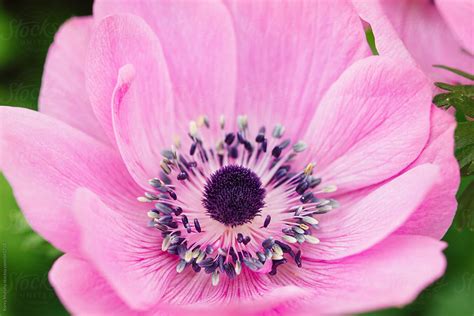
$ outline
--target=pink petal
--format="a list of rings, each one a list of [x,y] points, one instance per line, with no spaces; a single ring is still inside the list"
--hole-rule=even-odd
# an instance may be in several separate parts
[[[33,228],[56,247],[65,252],[75,251],[77,247],[77,226],[72,217],[71,209],[75,190],[80,187],[86,187],[97,194],[114,209],[124,210],[123,214],[129,218],[136,217],[134,213],[140,205],[135,200],[140,191],[129,175],[119,156],[108,146],[58,120],[37,112],[18,108],[0,107],[1,125],[0,135],[1,169],[12,186],[16,198],[28,221]]]
[[[175,276],[162,299],[163,306],[158,306],[156,310],[167,310],[172,314],[187,315],[194,313],[210,315],[273,315],[275,310],[284,310],[287,305],[294,301],[295,297],[302,298],[309,296],[311,292],[296,285],[290,284],[278,285],[272,284],[271,279],[266,275],[255,274],[245,269],[237,278],[232,280],[221,274],[219,283],[216,287],[211,285],[211,276],[203,273],[196,274],[189,269]]]
[[[303,262],[303,269],[292,278],[302,286],[307,286],[313,289],[314,296],[309,300],[299,304],[305,305],[306,312],[317,311],[322,314],[353,314],[390,307],[401,307],[413,301],[421,291],[444,273],[446,262],[442,252],[446,244],[427,237],[417,236],[392,236],[371,249],[359,255],[337,261],[325,262]],[[278,273],[277,280],[281,275],[285,273]]]
[[[455,121],[453,115],[437,108],[432,106],[430,139],[420,155],[406,170],[409,170],[422,164],[430,163],[439,166],[440,170],[439,181],[439,185],[434,187],[426,197],[424,201],[410,217],[397,231],[396,233],[423,235],[439,239],[443,236],[451,224],[457,207],[456,194],[459,183],[459,167],[453,153]],[[336,197],[339,203],[346,208],[350,208],[375,190],[389,182],[389,179],[375,185],[358,190],[345,193]],[[336,220],[342,215],[337,212],[332,212],[324,216],[326,220],[333,217],[335,218],[330,220]]]
[[[421,154],[411,167],[415,167],[422,164],[429,163],[438,165],[440,169],[439,185],[432,189],[418,209],[411,215],[409,219],[398,231],[398,233],[424,235],[439,239],[443,236],[451,225],[457,207],[456,194],[460,180],[458,163],[454,156],[454,130],[456,126],[454,117],[450,114],[433,106],[431,121],[431,132],[429,142]]]
[[[370,55],[360,19],[348,3],[340,1],[234,1],[225,1],[233,18],[236,32],[238,56],[237,114],[248,114],[252,127],[257,129],[264,124],[270,129],[277,123],[285,124],[288,135],[297,138],[305,131],[323,95],[331,84],[337,79],[346,68],[360,58]]]
[[[158,231],[146,227],[146,220],[141,227],[108,209],[94,194],[86,190],[78,190],[76,197],[76,218],[81,228],[81,249],[87,258],[107,281],[118,295],[122,299],[132,308],[146,311],[152,313],[165,311],[184,314],[199,310],[208,313],[235,313],[245,311],[249,313],[259,312],[274,308],[287,301],[282,296],[289,291],[296,293],[298,289],[291,285],[280,286],[272,285],[267,275],[255,274],[244,269],[239,277],[233,280],[221,275],[219,286],[212,286],[210,275],[203,273],[196,274],[189,268],[180,274],[176,273],[177,257],[161,251],[161,237]]]
[[[123,300],[133,309],[145,310],[157,304],[163,296],[168,285],[176,274],[175,268],[177,263],[176,258],[161,250],[161,235],[157,230],[146,226],[148,222],[144,219],[140,225],[128,220],[107,207],[98,197],[88,190],[78,190],[76,194],[74,211],[81,230],[81,248],[83,253]]]
[[[49,280],[59,297],[61,301],[70,312],[76,315],[103,315],[107,314],[120,315],[133,315],[138,314],[127,307],[119,297],[114,292],[110,286],[94,268],[87,262],[82,259],[73,256],[69,254],[65,254],[56,261],[49,273]]]
[[[409,165],[419,154],[423,148],[429,135],[429,120],[431,101],[431,88],[422,72],[403,62],[380,57],[369,57],[350,66],[327,93],[318,108],[305,138],[310,145],[306,157],[307,161],[315,161],[318,175],[326,182],[337,184],[338,192],[351,191],[385,180],[398,173]]]
[[[361,252],[371,247],[384,239],[402,225],[424,200],[439,178],[438,167],[434,165],[424,164],[410,170],[370,193],[366,197],[361,199],[354,205],[347,207],[343,205],[330,216],[320,218],[321,229],[315,232],[321,242],[317,246],[311,245],[305,246],[303,254],[308,257],[316,259],[331,260],[341,258]]]
[[[63,25],[55,36],[55,39],[49,50],[45,66],[39,100],[39,108],[41,112],[59,119],[84,132],[106,143],[109,141],[103,131],[94,114],[85,90],[85,78],[84,71],[86,55],[93,26],[93,21],[91,17],[77,17],[69,20]]]
[[[132,55],[128,56],[124,53],[123,60],[130,60],[134,64],[127,64],[118,69],[118,76],[112,95],[112,122],[118,147],[127,167],[137,183],[141,184],[145,188],[149,188],[148,179],[156,177],[160,172],[160,163],[162,159],[160,151],[173,142],[173,104],[171,87],[165,63],[160,44],[150,28],[139,18],[129,15],[117,15],[105,18],[98,27],[99,36],[106,34],[108,38],[101,45],[110,46],[106,43],[111,40],[119,42],[122,47]],[[137,54],[136,49],[143,50],[139,59],[132,56]],[[102,47],[97,50],[101,53],[109,48]],[[111,48],[110,53],[115,50]]]
[[[397,56],[405,60],[409,58],[403,50],[407,50],[418,65],[435,81],[452,82],[464,81],[461,77],[446,71],[431,67],[436,64],[441,64],[461,69],[468,72],[474,72],[474,63],[472,57],[466,52],[462,50],[461,46],[440,15],[435,5],[430,1],[392,0],[362,1],[355,1],[361,17],[371,25],[374,32],[377,47],[380,54],[386,56]],[[399,42],[401,38],[403,45]],[[472,33],[472,23],[470,29]]]
[[[121,139],[117,139],[122,154],[135,179],[138,173],[131,165],[135,161],[128,161],[135,156],[130,153],[124,153],[124,149],[133,151],[140,147],[144,150],[143,160],[150,159],[149,146],[153,145],[154,150],[158,152],[166,143],[172,142],[172,136],[167,135],[174,129],[173,108],[170,82],[160,44],[153,32],[143,20],[133,15],[120,15],[105,18],[97,27],[92,39],[86,71],[86,83],[93,108],[106,133],[115,140],[112,122],[112,98],[116,97],[115,106],[120,105],[121,101],[126,103],[127,121],[119,124],[134,124],[134,129],[141,129],[147,132],[146,138],[141,131],[140,138],[134,139],[134,147],[126,149],[122,147]],[[134,73],[129,72],[132,67],[127,67],[128,71],[119,71],[123,66],[128,64],[133,65]],[[115,126],[115,133],[123,131],[116,131],[122,127]],[[122,100],[123,96],[128,88],[127,96]],[[133,85],[130,83],[133,77]]]
[[[457,38],[463,47],[471,53],[469,54],[474,54],[474,24],[473,20],[474,16],[474,2],[471,0],[458,0],[454,1],[450,0],[436,0],[436,5],[440,13],[453,33]]]
[[[125,13],[131,13],[142,17],[154,31],[161,42],[173,85],[175,100],[175,112],[177,127],[182,131],[187,131],[189,120],[195,120],[200,115],[206,114],[211,121],[211,126],[218,126],[217,119],[223,113],[229,121],[233,119],[236,72],[236,61],[235,37],[230,18],[223,5],[216,1],[141,1],[125,0],[117,1],[97,0],[94,5],[94,15],[98,20],[110,14]]]
[[[474,2],[471,0],[458,0],[454,1],[440,0],[436,0],[436,4],[439,12],[446,22],[446,23],[464,48],[468,50],[472,54],[474,54],[474,23],[471,21],[474,16]]]
[[[365,23],[367,23],[371,27],[375,37],[375,43],[377,50],[380,55],[402,60],[415,64],[417,64],[405,46],[397,31],[389,20],[384,11],[380,0],[373,0],[369,1],[365,0],[351,0],[356,10]]]

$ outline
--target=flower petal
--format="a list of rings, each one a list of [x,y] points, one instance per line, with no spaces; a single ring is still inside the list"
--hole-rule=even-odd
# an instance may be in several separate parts
[[[189,267],[186,271],[174,277],[167,290],[163,300],[176,308],[189,311],[194,310],[209,311],[209,306],[214,306],[213,309],[232,313],[237,311],[237,306],[241,311],[255,309],[255,299],[262,298],[277,287],[269,288],[270,283],[266,275],[258,275],[252,272],[247,269],[243,269],[241,274],[236,279],[231,279],[221,274],[218,286],[213,286],[211,282],[211,276],[204,273],[195,274]],[[272,306],[264,307],[260,306],[260,311]],[[269,298],[268,303],[273,301]],[[175,273],[173,266],[173,272]]]
[[[176,274],[176,270],[167,268],[177,264],[177,259],[161,250],[161,234],[156,229],[147,227],[147,221],[143,219],[143,227],[117,214],[100,200],[98,196],[87,190],[77,190],[75,198],[75,205],[74,209],[77,221],[81,230],[81,248],[83,253],[87,258],[111,285],[120,297],[133,309],[145,310],[157,304],[163,296],[168,285]]]
[[[418,209],[411,215],[409,219],[396,233],[423,235],[439,239],[441,239],[451,225],[457,207],[456,194],[460,180],[458,163],[454,155],[454,132],[456,125],[453,115],[433,106],[431,121],[431,132],[429,142],[421,154],[414,163],[410,166],[415,168],[421,164],[430,163],[440,166],[440,185],[433,188]]]
[[[77,250],[77,226],[73,219],[71,209],[75,190],[80,187],[86,187],[102,197],[105,202],[115,209],[124,210],[123,215],[131,218],[136,217],[133,207],[137,207],[136,197],[139,189],[129,175],[119,155],[108,146],[58,120],[37,112],[20,108],[0,107],[0,151],[1,155],[0,168],[13,188],[15,196],[30,225],[47,240],[62,251],[69,252]]]
[[[414,64],[416,63],[402,41],[397,31],[391,23],[383,9],[381,1],[377,0],[368,1],[366,0],[352,0],[353,5],[360,16],[364,21],[370,25],[376,39],[375,43],[378,53],[383,56],[399,59]]]
[[[219,1],[141,1],[125,0],[115,1],[99,0],[94,2],[94,16],[99,19],[111,14],[124,13],[130,13],[142,17],[154,31],[162,44],[174,91],[176,124],[181,131],[187,131],[188,122],[204,114],[208,116],[211,122],[211,127],[218,126],[217,119],[222,113],[229,119],[233,119],[236,72],[236,54],[234,33],[229,15],[224,6]]]
[[[306,141],[311,145],[305,156],[308,161],[315,161],[319,176],[326,182],[336,184],[340,193],[365,187],[385,180],[405,169],[419,154],[425,145],[429,135],[429,121],[431,102],[431,88],[423,73],[414,67],[403,62],[381,57],[369,57],[356,63],[347,69],[326,94],[317,111],[305,137]]]
[[[435,81],[450,82],[458,82],[464,80],[459,76],[447,71],[434,68],[433,65],[440,64],[458,68],[468,72],[474,72],[474,65],[472,56],[462,50],[461,46],[448,27],[432,1],[390,0],[364,1],[354,0],[355,4],[362,18],[370,24],[374,32],[377,49],[382,56],[396,56],[405,60],[414,59],[419,66]],[[466,22],[465,28],[471,27],[471,36],[473,31],[472,24]]]
[[[104,46],[108,47],[107,40],[118,41],[122,47],[134,47],[143,51],[139,60],[132,56],[123,56],[124,60],[130,60],[135,64],[127,64],[118,69],[118,75],[117,82],[112,94],[112,122],[118,147],[127,166],[135,181],[145,188],[149,188],[148,179],[155,177],[160,173],[160,163],[162,159],[160,151],[173,142],[173,104],[171,86],[160,44],[150,28],[139,18],[129,15],[116,15],[105,18],[98,27],[99,34],[109,34]],[[130,48],[128,53],[137,54],[134,49]],[[98,48],[101,53],[108,48]]]
[[[92,17],[75,17],[65,22],[55,36],[55,39],[49,50],[45,66],[39,100],[39,111],[63,121],[76,128],[106,143],[110,142],[96,118],[91,106],[85,90],[85,62],[87,50],[93,26],[93,21]]]
[[[298,302],[305,312],[317,311],[322,314],[352,314],[390,307],[400,307],[413,301],[420,292],[444,273],[446,262],[442,252],[447,244],[424,236],[391,236],[373,248],[361,254],[340,260],[328,262],[319,262],[303,261],[303,268],[288,274],[288,267],[282,266],[275,279],[277,283],[288,282],[288,277],[302,286],[312,288],[314,294],[308,301]]]
[[[213,286],[211,282],[211,275],[193,272],[190,267],[174,277],[161,301],[166,302],[154,310],[168,311],[173,315],[188,315],[192,313],[197,313],[209,315],[227,315],[231,316],[246,315],[271,315],[277,310],[282,313],[290,303],[294,301],[295,297],[302,298],[310,296],[312,292],[295,285],[275,285],[268,276],[256,274],[246,269],[235,279],[231,279],[221,274],[218,286]],[[174,265],[171,270],[176,274]]]
[[[126,99],[128,120],[127,124],[133,123],[135,128],[144,130],[149,137],[136,139],[130,151],[137,150],[137,147],[143,146],[144,155],[143,160],[149,159],[150,145],[157,152],[171,139],[166,135],[174,129],[173,108],[170,81],[159,41],[146,23],[138,17],[131,15],[117,15],[104,18],[96,28],[91,43],[86,72],[86,81],[90,99],[95,112],[108,135],[115,141],[112,119],[112,99],[114,95],[118,104],[128,88]],[[130,154],[124,152],[124,148],[120,148],[126,163],[129,163]],[[134,72],[131,66],[127,67],[126,71],[120,68],[129,64],[133,66]],[[132,175],[136,177],[135,170],[129,165]],[[119,82],[117,86],[117,73],[119,77]]]
[[[321,217],[321,229],[317,231],[317,236],[322,242],[316,247],[312,245],[305,246],[303,252],[306,257],[315,259],[332,260],[352,255],[364,251],[384,239],[402,225],[424,200],[426,196],[438,179],[438,166],[429,164],[425,164],[415,167],[372,192],[349,208],[345,208],[342,204],[340,209],[335,210],[336,214],[325,218]]]
[[[133,315],[137,313],[129,309],[119,297],[114,292],[108,283],[102,277],[88,262],[69,254],[65,254],[55,262],[49,273],[49,280],[59,297],[61,301],[70,312],[76,315],[103,315],[107,314],[120,315]]]
[[[159,232],[151,228],[140,226],[121,217],[108,208],[92,193],[86,190],[78,190],[76,196],[76,218],[81,228],[81,248],[86,257],[124,301],[132,308],[145,311],[166,311],[185,314],[191,310],[196,311],[236,313],[243,310],[248,312],[263,311],[276,307],[287,300],[282,300],[283,293],[298,290],[290,285],[288,288],[271,284],[267,275],[256,275],[245,268],[239,277],[233,280],[222,276],[218,287],[212,286],[210,274],[196,273],[189,267],[179,275],[176,271],[178,261],[176,257],[160,250],[162,237]],[[255,302],[260,302],[257,307]]]
[[[458,0],[454,1],[442,0],[436,0],[436,5],[438,10],[448,26],[458,39],[462,46],[464,48],[470,52],[470,54],[474,54],[474,25],[472,20],[474,15],[474,2],[471,0]]]
[[[428,163],[436,165],[440,168],[439,182],[439,186],[433,187],[422,203],[410,217],[397,231],[397,233],[408,234],[422,235],[440,239],[446,233],[452,222],[457,207],[456,194],[459,183],[459,167],[452,150],[454,146],[454,131],[456,124],[452,114],[440,109],[435,106],[432,106],[430,137],[427,144],[418,158],[400,174],[420,165]],[[390,179],[377,184],[358,190],[349,192],[336,196],[337,201],[346,208],[350,208],[355,204],[377,189],[388,183]],[[341,215],[337,211],[324,215],[325,219],[333,217],[337,218]]]
[[[238,75],[236,107],[239,114],[248,114],[252,126],[257,129],[262,125],[272,128],[277,123],[285,124],[288,135],[297,138],[305,131],[324,93],[348,66],[358,59],[370,55],[360,19],[350,5],[343,1],[230,1],[225,1],[232,15],[237,38],[238,62]]]

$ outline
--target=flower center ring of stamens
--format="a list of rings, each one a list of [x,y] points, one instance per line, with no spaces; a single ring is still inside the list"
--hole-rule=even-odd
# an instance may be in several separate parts
[[[171,148],[162,150],[161,177],[149,180],[151,190],[137,199],[142,202],[154,203],[154,207],[148,213],[150,220],[149,226],[161,231],[162,239],[161,250],[177,257],[176,272],[181,273],[189,266],[197,273],[212,274],[211,281],[214,286],[219,284],[220,274],[232,279],[239,275],[244,267],[254,272],[276,275],[278,267],[292,260],[298,268],[302,266],[303,244],[318,244],[317,232],[319,228],[319,222],[315,217],[338,207],[337,201],[328,197],[322,198],[318,195],[331,193],[338,189],[333,184],[319,188],[323,180],[313,175],[314,163],[308,163],[303,170],[292,170],[294,158],[308,147],[301,141],[292,144],[290,139],[281,139],[286,129],[278,123],[270,134],[266,136],[266,128],[262,127],[253,136],[248,127],[247,116],[237,116],[237,131],[225,131],[225,120],[222,116],[219,121],[220,130],[217,142],[213,144],[208,143],[209,139],[201,135],[200,128],[211,126],[206,116],[202,116],[190,122],[188,135],[191,140],[189,149],[182,148],[179,140]]]

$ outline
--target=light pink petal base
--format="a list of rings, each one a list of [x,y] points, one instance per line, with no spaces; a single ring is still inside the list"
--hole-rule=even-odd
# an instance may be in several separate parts
[[[293,284],[277,285],[272,283],[270,278],[266,275],[255,274],[247,269],[243,269],[242,273],[237,278],[232,280],[221,274],[218,286],[212,286],[211,281],[211,276],[202,272],[197,274],[188,268],[185,272],[175,276],[166,291],[166,293],[162,299],[163,305],[170,304],[169,309],[173,311],[179,311],[185,314],[193,312],[206,313],[210,313],[214,315],[239,315],[237,314],[249,315],[260,313],[276,308],[292,300],[292,296],[286,296],[291,294],[301,297],[308,296],[310,292]]]

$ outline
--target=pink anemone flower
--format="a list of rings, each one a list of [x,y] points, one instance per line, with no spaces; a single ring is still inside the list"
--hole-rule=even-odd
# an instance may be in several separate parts
[[[470,0],[373,0],[366,1],[362,0],[354,0],[356,4],[361,10],[363,18],[372,25],[379,51],[382,55],[387,54],[398,54],[400,58],[404,53],[394,49],[398,38],[411,56],[418,64],[433,80],[452,83],[459,83],[467,80],[453,73],[433,67],[433,65],[441,65],[453,67],[474,74],[474,1]]]
[[[459,182],[458,167],[453,154],[454,119],[431,105],[431,85],[423,73],[407,61],[370,55],[361,21],[353,6],[345,1],[253,2],[122,1],[96,1],[93,18],[73,18],[60,29],[48,54],[40,99],[40,112],[1,107],[0,164],[29,223],[43,237],[65,253],[53,266],[49,279],[66,308],[74,314],[159,315],[199,312],[230,315],[351,313],[407,304],[445,271],[444,243],[439,241],[450,225],[456,208],[455,193]]]

